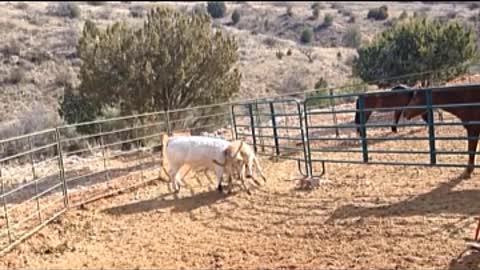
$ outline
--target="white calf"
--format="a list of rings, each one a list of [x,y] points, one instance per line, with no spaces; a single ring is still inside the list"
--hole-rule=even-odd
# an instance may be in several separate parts
[[[253,149],[246,143],[241,140],[232,141],[225,151],[225,162],[223,163],[213,160],[214,163],[220,166],[224,167],[229,175],[229,185],[231,185],[232,176],[235,171],[240,175],[240,178],[245,189],[248,191],[245,185],[245,170],[248,169],[249,174],[256,183],[258,185],[260,185],[258,181],[253,174],[253,166],[255,165],[258,172],[264,181],[266,183],[266,179],[263,173],[260,165]]]

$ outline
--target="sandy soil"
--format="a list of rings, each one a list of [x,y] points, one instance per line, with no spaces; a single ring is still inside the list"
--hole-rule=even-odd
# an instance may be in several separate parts
[[[261,160],[269,180],[265,185],[255,190],[251,196],[239,190],[230,195],[220,195],[214,189],[214,179],[200,174],[196,178],[192,173],[185,181],[187,185],[176,198],[169,192],[166,183],[159,181],[136,190],[73,209],[3,258],[0,267],[19,268],[122,268],[203,269],[208,268],[235,269],[284,268],[293,269],[320,268],[332,269],[345,268],[363,269],[368,268],[455,268],[464,265],[454,260],[465,247],[464,237],[472,238],[476,224],[473,217],[480,211],[478,200],[480,183],[478,177],[462,181],[455,178],[462,169],[369,166],[363,165],[331,164],[327,166],[328,182],[312,192],[296,190],[298,174],[295,163],[290,161],[277,163]],[[477,265],[479,259],[471,254],[467,262]]]
[[[457,179],[463,168],[442,168],[339,164],[327,164],[327,180],[319,188],[309,191],[297,190],[299,175],[296,162],[290,161],[274,162],[268,159],[261,159],[268,180],[266,184],[254,190],[250,197],[238,187],[232,195],[217,193],[213,174],[190,173],[181,192],[176,197],[170,192],[167,184],[161,179],[131,190],[72,209],[1,259],[0,268],[91,268],[234,269],[310,269],[315,268],[330,269],[347,268],[358,269],[439,268],[443,269],[480,268],[480,256],[475,253],[457,258],[466,247],[465,238],[473,238],[476,225],[475,217],[480,211],[480,180],[477,173],[469,180]],[[73,204],[157,177],[159,168],[146,165],[145,172],[130,173],[123,169],[111,175],[113,180],[107,182],[104,174],[94,177],[76,188],[69,198]],[[428,141],[381,141],[369,146],[371,150],[428,150]],[[392,134],[389,127],[369,132],[369,137],[402,138],[427,136],[426,128],[399,128],[399,134]],[[429,162],[429,155],[371,154],[371,159],[377,161]],[[314,158],[361,161],[361,153],[349,154],[329,152],[313,154]],[[351,143],[311,143],[313,149],[360,149],[358,141]],[[466,151],[465,141],[449,141],[437,142],[437,150]],[[466,136],[462,127],[438,127],[435,136]],[[468,158],[464,155],[438,156],[438,162],[464,164]],[[109,161],[108,166],[118,168],[138,165],[138,159]],[[310,130],[317,137],[334,137],[334,131]],[[353,119],[352,114],[338,117],[339,124],[348,124]],[[342,129],[341,138],[354,137],[354,129]],[[374,116],[371,121],[391,121],[391,115]],[[315,124],[329,124],[330,118],[312,119]],[[88,170],[99,170],[104,166],[102,162],[89,166]],[[444,113],[444,121],[455,121],[451,115]],[[19,211],[34,204],[25,202]],[[315,172],[320,172],[320,163],[315,163]],[[80,170],[85,162],[80,162],[75,170]]]

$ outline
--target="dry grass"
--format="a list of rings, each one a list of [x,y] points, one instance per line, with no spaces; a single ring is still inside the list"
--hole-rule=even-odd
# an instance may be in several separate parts
[[[317,78],[323,77],[335,87],[348,81],[351,71],[349,62],[356,53],[354,49],[342,47],[342,37],[351,24],[350,17],[355,15],[355,23],[366,42],[385,27],[382,22],[373,22],[365,19],[368,9],[379,6],[374,2],[355,2],[339,4],[323,3],[319,13],[319,18],[323,18],[326,14],[334,14],[334,22],[329,28],[321,27],[322,20],[309,20],[312,14],[311,3],[259,2],[228,2],[227,14],[224,19],[215,20],[215,24],[228,33],[236,37],[240,45],[240,57],[239,66],[243,75],[241,89],[239,98],[249,98],[268,95],[275,95],[284,91],[283,83],[292,72],[302,69],[302,85],[307,88],[312,88]],[[126,20],[137,25],[142,22],[146,10],[160,4],[151,2],[123,3],[104,2],[97,4],[79,2],[75,4],[81,12],[78,18],[58,17],[60,11],[64,11],[65,4],[53,3],[16,3],[2,2],[0,6],[0,33],[3,37],[0,41],[0,53],[4,60],[0,69],[1,92],[0,100],[2,107],[0,114],[1,121],[15,121],[24,110],[36,102],[43,103],[50,111],[56,111],[57,99],[62,96],[64,84],[69,80],[70,75],[59,74],[59,70],[72,74],[77,74],[79,70],[79,61],[75,46],[85,20],[90,19],[102,25],[110,24],[115,20]],[[471,10],[467,4],[458,4],[454,7],[450,3],[431,4],[427,5],[419,2],[388,2],[390,18],[397,18],[404,9],[411,13],[428,9],[428,16],[446,16],[454,11],[466,18],[478,13],[476,9]],[[306,24],[313,28],[316,41],[312,45],[312,53],[316,59],[312,62],[300,52],[301,46],[299,42],[300,33]],[[175,6],[186,12],[191,12],[199,3],[179,3],[165,2],[161,4]],[[242,15],[240,22],[234,26],[229,25],[232,11],[238,9]],[[279,51],[286,52],[291,49],[292,55],[285,55],[279,60],[275,54]],[[294,13],[292,17],[285,17],[286,7],[292,7]],[[11,76],[16,68],[21,69],[25,76]],[[342,56],[341,60],[335,56],[339,51]]]

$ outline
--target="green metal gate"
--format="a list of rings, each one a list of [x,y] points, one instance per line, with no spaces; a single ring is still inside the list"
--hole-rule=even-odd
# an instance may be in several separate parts
[[[298,168],[301,174],[308,177],[310,172],[306,144],[306,140],[303,123],[304,117],[301,104],[297,101],[293,99],[284,99],[268,101],[264,100],[251,103],[241,103],[232,105],[232,113],[236,137],[236,139],[241,139],[253,146],[255,152],[259,155],[274,157],[279,160],[293,160],[297,162]]]
[[[475,151],[460,151],[451,149],[458,147],[466,147],[465,141],[477,140],[476,136],[454,136],[450,135],[451,130],[457,128],[457,133],[466,134],[464,126],[473,125],[480,125],[479,121],[463,122],[452,114],[446,121],[436,119],[434,113],[436,109],[480,107],[480,103],[472,101],[466,102],[446,102],[449,104],[435,104],[435,91],[447,90],[453,87],[439,87],[439,88],[393,91],[382,91],[369,93],[311,97],[304,100],[304,109],[306,113],[305,124],[307,140],[308,159],[311,163],[310,167],[314,170],[314,163],[339,163],[385,165],[459,167],[467,167],[467,163],[452,162],[449,156],[460,155],[479,154]],[[374,105],[377,100],[396,99],[395,95],[400,95],[414,92],[421,93],[424,97],[423,104],[414,106],[406,105],[389,106],[380,102]],[[400,131],[396,134],[387,130],[393,126],[393,116],[392,111],[398,111],[413,110],[420,110],[424,112],[425,122],[420,119],[410,120],[402,119],[397,125]],[[480,88],[479,85],[453,86],[460,91],[467,88]],[[337,109],[333,110],[328,106],[322,106],[315,108],[315,104],[336,104]],[[355,123],[356,114],[360,122]],[[452,145],[454,141],[458,141],[458,145]],[[376,116],[376,121],[372,120],[372,116]],[[366,121],[370,113],[370,120]],[[334,117],[336,122],[332,121]]]

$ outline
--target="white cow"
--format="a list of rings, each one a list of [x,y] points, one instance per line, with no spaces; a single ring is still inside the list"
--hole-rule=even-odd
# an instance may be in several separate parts
[[[180,187],[178,183],[177,176],[178,172],[184,165],[188,165],[192,169],[205,168],[213,170],[215,172],[217,179],[217,189],[222,193],[222,186],[221,186],[224,170],[224,168],[214,163],[213,159],[223,163],[225,162],[225,149],[230,145],[229,141],[217,138],[198,136],[181,136],[169,138],[166,134],[163,134],[162,143],[163,141],[163,160],[167,161],[169,166],[168,173],[172,183],[173,188],[177,193]]]

